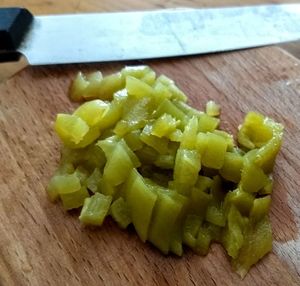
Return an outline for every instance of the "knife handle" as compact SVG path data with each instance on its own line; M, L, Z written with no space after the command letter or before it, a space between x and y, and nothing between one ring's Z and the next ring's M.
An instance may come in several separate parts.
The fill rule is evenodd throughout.
M0 8L0 62L9 61L15 61L19 59L20 54L17 50L30 26L33 20L33 16L28 10L24 8L11 7L9 8Z

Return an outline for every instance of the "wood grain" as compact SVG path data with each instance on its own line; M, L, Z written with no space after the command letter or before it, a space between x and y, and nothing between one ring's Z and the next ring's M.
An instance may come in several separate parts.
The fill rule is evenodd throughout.
M52 130L52 122L56 113L71 110L72 106L66 95L69 80L79 68L85 71L100 69L107 73L119 69L121 65L96 65L49 68L36 68L28 69L0 86L1 172L0 235L0 282L4 285L97 285L101 283L108 285L212 285L237 285L242 284L239 277L233 273L224 251L215 244L207 257L199 257L188 251L182 259L163 256L150 245L141 243L133 231L121 231L110 220L100 229L91 230L80 227L76 212L69 214L64 212L59 204L55 205L48 202L44 189L58 162L59 150L59 143ZM279 49L266 48L237 53L163 61L153 61L148 63L159 73L164 73L177 80L178 84L188 95L192 104L201 109L207 99L213 99L222 104L223 128L234 133L245 112L251 110L256 110L268 115L283 123L286 127L284 144L275 168L275 184L271 214L275 242L273 252L266 257L246 276L243 285L296 285L300 283L299 242L299 171L300 166L299 137L300 103L299 99L300 85L300 66L297 60L282 53Z
M130 0L115 1L107 0L72 0L62 1L50 0L46 1L36 0L1 0L0 7L11 6L15 6L26 7L36 14L49 14L83 12L108 11L125 11L141 9L166 8L183 7L211 7L218 6L241 5L247 5L269 3L292 3L296 1L290 0L244 0L246 1L238 0L180 0L152 0L148 1Z
M52 129L52 123L56 113L70 111L73 107L66 94L70 80L78 70L89 71L99 69L107 73L120 69L123 64L105 64L28 68L13 78L0 85L0 262L0 286L81 285L300 285L300 240L299 236L300 222L300 174L300 126L300 61L278 48L269 47L225 54L147 62L159 73L163 73L175 79L178 84L187 94L192 105L201 109L209 98L222 104L223 128L234 133L244 114L250 110L256 110L272 117L285 125L284 143L276 164L274 175L275 182L271 212L271 218L274 235L273 251L254 267L243 281L232 271L228 259L220 246L214 244L207 257L200 257L187 250L182 259L171 256L165 257L150 245L141 243L132 229L123 232L110 220L106 221L103 227L98 229L86 229L80 226L76 212L65 213L60 204L52 204L47 199L45 187L58 162L59 156L59 143ZM109 1L95 1L76 2L81 9L93 9L80 6L102 9L121 9L138 8L138 4L150 9L162 1L135 2L114 1L109 7ZM26 0L20 4L35 6L37 12L48 12L75 10L75 1L68 1L53 7L53 1ZM1 4L17 5L17 1L2 0ZM176 1L165 1L163 5L172 5ZM180 1L180 3L197 3L196 1Z

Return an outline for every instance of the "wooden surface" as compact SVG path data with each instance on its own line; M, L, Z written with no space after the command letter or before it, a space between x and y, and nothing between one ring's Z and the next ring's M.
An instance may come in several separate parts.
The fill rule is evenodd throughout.
M11 6L22 6L29 9L36 14L49 14L83 12L106 11L125 11L141 9L166 8L181 7L209 7L218 6L241 5L247 5L269 3L292 3L298 1L288 0L212 0L152 0L148 1L132 0L122 0L118 1L104 0L68 0L64 1L50 0L46 1L38 0L1 0L0 7Z
M272 117L285 125L284 144L278 158L274 174L275 183L271 211L271 218L274 235L273 251L254 267L243 281L232 271L226 255L220 246L214 245L207 257L200 257L187 250L182 258L163 256L149 244L142 244L133 231L122 231L109 219L102 228L93 230L81 228L76 212L66 213L59 204L53 204L48 201L44 189L57 164L59 157L59 143L51 126L56 113L70 111L73 107L66 95L70 80L78 70L88 71L99 69L107 73L118 70L123 64L101 64L76 66L28 68L13 78L0 85L0 250L0 285L34 285L232 285L300 285L300 241L299 237L300 221L300 174L300 126L300 61L278 48L270 47L224 54L169 60L147 62L159 73L163 73L175 79L179 86L186 92L194 106L202 108L207 99L213 99L222 105L223 128L233 133L247 111L256 110ZM82 10L116 10L145 7L150 8L160 5L161 1L149 1L145 4L139 1L131 2L127 6L125 1L61 1L60 9L50 1L29 1L19 1L22 5L29 4L39 13ZM166 1L164 5L192 4L197 1ZM18 1L2 0L1 5L18 5Z

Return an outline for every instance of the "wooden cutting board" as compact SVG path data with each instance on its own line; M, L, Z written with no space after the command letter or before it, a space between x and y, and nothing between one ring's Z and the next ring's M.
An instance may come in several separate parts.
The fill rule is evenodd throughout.
M78 70L89 71L99 69L105 73L116 71L124 64L104 64L42 68L28 68L0 86L0 285L30 285L34 286L53 285L214 285L300 285L300 241L299 237L300 219L300 150L300 61L278 48L263 48L217 55L147 62L157 73L163 73L176 80L177 84L187 94L192 105L201 109L207 100L212 99L221 104L223 129L235 133L246 112L256 110L277 120L285 125L284 143L277 160L274 175L275 180L271 214L274 236L273 251L254 267L243 281L233 272L224 250L218 245L213 245L207 257L201 257L187 250L182 258L164 256L149 244L143 244L133 231L121 231L109 218L100 229L87 229L80 226L77 212L66 213L59 204L53 204L48 201L45 191L45 187L59 160L59 142L52 129L52 124L56 113L71 111L74 106L69 100L66 93L70 82Z

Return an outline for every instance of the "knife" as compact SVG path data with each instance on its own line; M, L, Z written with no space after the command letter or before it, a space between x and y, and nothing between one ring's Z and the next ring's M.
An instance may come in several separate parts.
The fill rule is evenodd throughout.
M60 15L34 16L26 9L18 8L0 8L0 62L16 61L20 55L24 55L30 65L45 65L90 62L101 62L146 59L192 55L236 50L298 40L300 36L300 4L288 4L278 5L267 5L221 8L191 9L170 9L151 11L121 12L109 13L95 13Z

